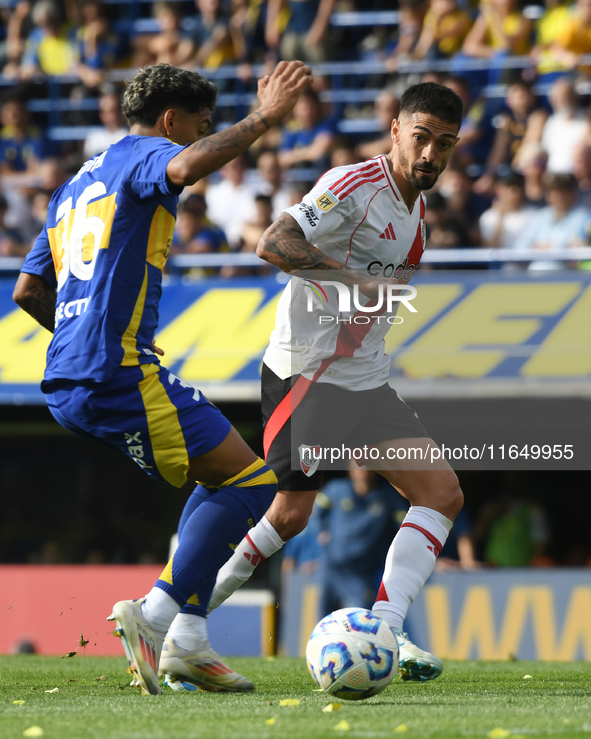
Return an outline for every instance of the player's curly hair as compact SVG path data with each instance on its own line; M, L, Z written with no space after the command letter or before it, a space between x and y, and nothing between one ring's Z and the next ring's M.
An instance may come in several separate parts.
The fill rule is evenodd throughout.
M123 112L131 125L138 123L148 126L154 126L159 116L166 110L172 108L180 108L189 113L213 112L217 99L217 87L198 73L178 68L161 62L160 64L141 68L127 84L122 105Z
M416 113L423 113L432 115L446 122L460 126L463 118L463 103L459 96L449 88L433 82L426 82L413 85L405 90L400 100L400 114L405 113L412 115Z

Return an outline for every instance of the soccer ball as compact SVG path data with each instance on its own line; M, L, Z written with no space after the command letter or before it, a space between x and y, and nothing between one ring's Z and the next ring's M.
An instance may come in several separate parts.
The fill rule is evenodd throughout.
M380 693L392 680L397 671L399 652L396 637L388 624L368 610L359 608L345 608L333 612L321 620L314 629L307 644L306 654L307 666L314 680L326 693L344 700L361 700Z

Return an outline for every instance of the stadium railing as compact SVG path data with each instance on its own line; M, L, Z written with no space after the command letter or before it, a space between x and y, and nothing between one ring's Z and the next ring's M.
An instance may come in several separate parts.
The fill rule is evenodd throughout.
M584 246L560 250L537 251L533 250L514 251L510 249L474 248L439 249L435 248L426 250L421 260L421 264L429 264L446 265L451 268L469 265L498 265L518 263L525 265L537 262L556 262L562 264L568 262L577 262L591 260L591 247ZM239 253L189 254L177 254L170 257L167 264L173 272L197 268L205 269L227 267L259 267L268 265L253 253ZM12 274L18 271L23 264L24 258L18 257L0 257L0 276Z
M337 106L355 105L374 102L382 88L376 86L375 75L387 78L389 74L383 62L376 61L342 62L331 62L314 65L314 74L331 78L332 89L321 92L321 101ZM48 97L30 100L27 106L31 112L48 114L48 136L55 140L81 140L92 132L92 128L85 126L63 126L61 117L63 113L93 111L98 110L98 100L94 98L70 99L62 88L79 83L79 77L70 74L32 80L38 82L47 82ZM535 68L535 64L526 56L509 56L489 59L466 58L432 61L399 61L399 74L420 74L426 72L450 72L456 74L500 70ZM245 116L256 100L256 95L240 77L239 65L226 65L216 69L200 70L213 80L234 87L234 92L222 91L218 99L218 109L234 109L234 118L239 119ZM349 134L372 133L376 131L376 122L370 118L341 118L338 125L339 132ZM490 84L483 87L483 95L488 98L501 98L507 95L507 84ZM134 69L117 69L107 72L107 79L115 83L122 82L134 75ZM591 81L582 80L577 83L577 91L582 95L591 94ZM534 93L547 96L550 86L546 82L534 86ZM0 76L0 87L15 85L15 80ZM253 80L264 71L261 65L253 65ZM581 64L591 64L591 54L578 57ZM362 87L369 78L373 84L370 88ZM223 122L217 125L218 129L230 124Z

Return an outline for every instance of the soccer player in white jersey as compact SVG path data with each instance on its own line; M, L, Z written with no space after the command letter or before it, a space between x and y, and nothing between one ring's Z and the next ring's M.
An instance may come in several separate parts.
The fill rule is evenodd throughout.
M324 288L323 308L307 312L308 294L324 279L358 287L358 301L366 295L364 306L370 305L386 285L406 286L418 265L425 247L425 201L422 192L433 187L453 151L462 118L462 102L452 90L433 83L424 83L408 88L402 97L399 118L392 122L393 147L389 154L356 165L336 168L326 173L300 203L282 214L260 239L257 254L293 276L279 303L276 324L263 360L262 397L265 459L279 478L279 492L264 518L251 530L219 573L209 609L216 607L250 576L255 566L305 527L320 485L322 465L310 455L310 446L333 446L346 439L354 449L364 444L381 450L435 447L416 415L388 384L390 360L384 353L384 337L390 326L386 320L356 321L365 311L351 309L348 322L335 320L343 314L336 287ZM400 645L400 675L405 680L425 681L437 677L444 667L439 659L411 643L402 626L409 606L429 576L464 500L456 475L444 459L432 465L398 461L386 463L378 461L373 466L412 504L388 552L383 579L373 610L394 628ZM327 320L318 322L319 311Z

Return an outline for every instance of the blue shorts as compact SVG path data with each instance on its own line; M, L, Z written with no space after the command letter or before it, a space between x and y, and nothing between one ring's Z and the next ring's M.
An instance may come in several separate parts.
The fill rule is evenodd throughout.
M197 390L155 362L134 367L121 367L110 381L92 386L84 386L62 381L43 383L50 412L61 425L76 434L120 450L130 457L150 475L180 488L187 482L189 460L212 450L224 440L230 431L231 425L221 412Z

